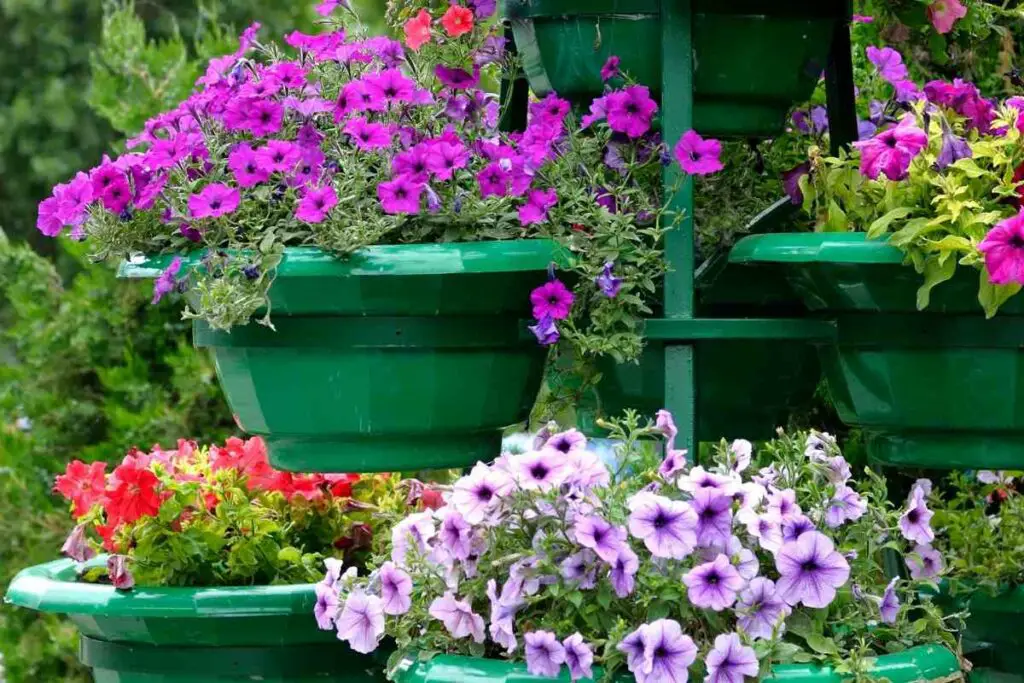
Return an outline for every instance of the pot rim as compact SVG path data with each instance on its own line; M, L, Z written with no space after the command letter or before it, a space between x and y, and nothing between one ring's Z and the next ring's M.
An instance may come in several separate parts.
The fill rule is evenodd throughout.
M865 233L857 232L841 233L779 233L748 236L738 241L729 254L729 262L739 264L771 263L791 264L826 263L869 265L904 265L903 252L883 239L868 239Z

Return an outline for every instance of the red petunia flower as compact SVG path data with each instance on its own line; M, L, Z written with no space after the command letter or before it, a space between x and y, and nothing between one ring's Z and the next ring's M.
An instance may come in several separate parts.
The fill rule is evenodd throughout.
M121 464L111 473L110 485L113 487L106 492L104 506L111 524L134 522L143 516L155 516L159 511L162 499L157 489L160 483L157 476L140 464L140 459L127 455Z
M445 29L451 37L457 37L473 30L474 16L472 10L458 5L451 5L447 11L442 17L441 22Z
M336 497L347 498L352 496L352 485L360 479L360 474L355 474L345 473L343 474L323 474L324 480L328 483L331 494Z
M105 487L105 474L106 464L101 462L95 462L89 465L79 460L73 460L67 467L64 475L59 475L56 479L54 490L60 493L67 499L73 502L73 514L76 518L86 515L93 505L101 500Z

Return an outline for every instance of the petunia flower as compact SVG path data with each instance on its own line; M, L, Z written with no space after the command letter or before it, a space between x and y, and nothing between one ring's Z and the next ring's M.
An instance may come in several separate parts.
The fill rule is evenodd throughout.
M378 197L386 214L418 214L420 210L421 198L424 187L424 183L416 181L408 176L403 175L397 177L390 181L383 182L378 185Z
M440 510L441 522L438 537L442 545L453 558L460 560L467 560L471 553L473 536L473 528L454 507L447 507Z
M451 37L458 37L473 30L474 23L474 15L472 10L457 4L452 4L442 17L441 22L443 26Z
M478 462L468 475L464 476L455 482L451 496L451 505L460 512L465 520L473 525L480 524L496 509L503 497L508 495L516 484L507 473Z
M469 602L465 600L460 601L449 591L442 596L433 600L428 610L429 615L442 622L452 637L457 639L472 637L475 642L484 643L484 622L482 617L473 612Z
M618 554L609 571L608 578L616 594L620 598L628 597L633 592L635 585L635 576L639 568L639 557L629 548L628 544L623 544L619 549Z
M569 667L570 679L574 681L584 678L593 678L592 664L593 660L593 653L591 648L584 640L581 633L577 632L562 641L565 657L565 663Z
M368 121L365 117L354 117L346 122L343 131L350 136L357 148L364 151L369 151L388 148L393 144L392 135L387 125Z
M618 56L612 55L606 61L602 67L600 73L602 80L606 82L619 75L620 75L620 59Z
M900 608L900 602L894 588L899 581L899 577L893 577L887 586L879 603L880 616L883 623L892 624L896 622Z
M528 327L529 331L534 334L540 344L546 346L550 346L556 344L560 338L560 333L554 319L549 316L543 316L537 320L536 324Z
M720 159L721 144L718 140L702 138L696 131L688 130L681 136L674 149L674 155L683 171L691 175L708 175L721 171L724 167Z
M363 654L373 652L378 646L385 629L385 622L382 599L376 596L355 592L347 596L341 613L335 621L338 639L347 642L354 651Z
M531 190L528 195L527 203L519 207L518 212L520 223L525 226L538 223L542 223L548 220L548 211L557 204L558 200L557 194L555 189L552 188L547 190Z
M640 137L649 131L652 119L658 108L657 103L651 98L649 89L645 86L635 85L609 94L606 101L608 125L613 131L623 133L634 139Z
M867 512L867 504L856 491L845 485L845 483L837 486L835 492L826 509L826 524L832 528L837 528L846 522L858 519Z
M85 534L85 524L77 524L60 549L61 553L77 562L84 562L90 559L96 555L95 551L88 545Z
M944 563L941 554L929 545L917 544L912 554L907 555L905 562L910 572L911 579L919 580L932 580L939 576L944 569Z
M255 150L256 157L259 168L266 173L290 173L300 161L302 156L302 150L299 146L292 142L281 140L270 140L263 146Z
M703 547L726 544L731 535L732 519L732 501L731 494L725 494L715 488L700 488L694 494L691 506L697 518L696 528L697 544Z
M835 597L837 588L845 584L849 577L850 571L848 562L835 548L831 539L817 531L808 531L795 540L785 543L775 555L776 568L780 575L776 585L778 596L790 605L802 604L814 608L827 607Z
M764 577L755 577L740 594L736 610L739 616L736 624L750 637L756 639L770 639L784 632L784 619L791 612L791 608L777 596L774 582Z
M595 283L603 295L608 298L615 298L618 294L622 285L622 279L613 275L614 261L608 261L603 266L602 273L595 278Z
M742 644L739 636L735 633L720 634L716 637L713 649L709 652L705 660L707 672L704 683L743 683L748 678L757 678L759 673L759 664L757 656L753 649Z
M627 503L630 510L628 529L632 536L643 541L647 548L655 557L681 559L692 553L697 544L697 515L687 502L673 500L653 494L642 492L632 496Z
M566 458L564 454L548 449L542 449L529 452L516 457L512 462L518 484L523 489L545 491L560 485L568 475Z
M714 560L696 566L683 576L683 583L688 587L687 596L692 604L698 607L720 611L734 604L738 593L743 587L745 582L726 555L718 554Z
M377 576L380 586L383 613L391 615L401 615L407 613L411 606L412 580L408 573L397 567L392 561L387 561L379 568Z
M879 48L875 46L867 46L866 55L869 61L874 65L877 72L884 80L891 84L903 81L908 78L908 71L899 52L889 47Z
M585 548L593 550L601 559L610 564L615 560L626 539L626 532L624 528L614 526L599 515L579 516L574 523L573 528L577 543Z
M952 30L957 21L965 17L967 13L967 8L958 0L933 0L927 10L929 19L936 30L941 34L947 34Z
M918 127L913 116L908 114L898 126L888 129L868 140L852 143L861 153L860 171L863 175L874 180L884 173L888 180L901 180L906 177L911 162L928 144L927 134Z
M999 285L1010 284L1024 284L1024 207L1017 214L998 223L988 232L977 248L984 254L986 272L991 283Z
M323 222L339 201L334 189L329 183L320 187L312 186L306 187L302 193L295 215L298 220L313 224Z
M446 87L458 90L468 90L476 87L479 83L481 70L479 66L474 66L473 71L469 72L462 69L448 67L439 64L434 67L434 74Z
M931 519L934 514L926 505L922 489L915 487L912 491L908 503L907 508L901 516L899 522L900 533L908 540L923 545L931 544L935 536L930 524Z
M697 650L693 640L683 632L678 622L668 619L659 619L643 627L644 649L641 670L643 680L639 683L657 683L663 681L670 681L674 683L686 683L688 676L688 668L696 660Z
M574 299L572 292L559 280L553 279L539 286L532 291L530 296L533 316L538 319L548 317L555 320L561 320L567 318L570 312Z
M107 564L107 571L109 579L116 590L123 591L130 591L135 585L134 579L127 566L128 559L125 555L115 554L108 557Z
M319 629L324 630L333 630L335 621L340 612L340 600L337 593L334 588L323 583L318 583L315 587L316 601L314 607L314 615Z

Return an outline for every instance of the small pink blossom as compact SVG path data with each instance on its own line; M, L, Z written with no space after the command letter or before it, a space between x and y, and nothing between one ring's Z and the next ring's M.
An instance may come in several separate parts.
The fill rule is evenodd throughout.
M222 183L217 183L206 186L201 192L189 196L188 203L190 214L193 218L217 218L229 214L236 210L240 202L240 193L236 188L232 188Z
M692 175L708 175L722 170L724 167L720 160L721 144L718 140L710 139L706 140L693 130L689 130L683 134L674 149L675 156L683 171Z
M958 0L936 0L928 6L928 15L931 22L935 29L941 34L946 34L950 32L957 21L966 16L967 12L967 8Z

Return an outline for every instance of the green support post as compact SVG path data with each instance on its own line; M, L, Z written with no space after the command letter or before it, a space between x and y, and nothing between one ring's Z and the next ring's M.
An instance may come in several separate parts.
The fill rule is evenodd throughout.
M826 91L830 136L830 150L833 155L838 154L840 150L858 139L858 132L852 59L852 49L849 25L848 21L840 21L835 27L826 70Z
M694 105L693 82L692 0L661 0L662 57L663 63L661 115L665 142L672 147L684 132L692 128ZM682 222L666 235L665 252L670 271L666 274L664 309L666 319L685 320L695 318L694 278L695 262L693 228L693 182L685 177L681 188L670 200L670 213L683 215ZM677 446L696 452L696 386L694 348L693 342L670 342L665 345L665 372L664 405L673 415L679 431ZM663 182L666 193L676 185L681 173L674 164L664 169Z

